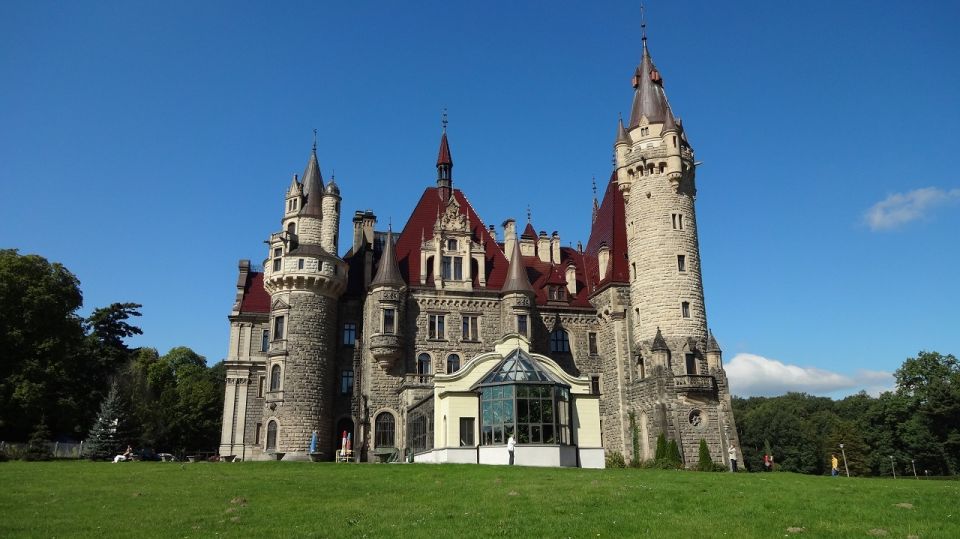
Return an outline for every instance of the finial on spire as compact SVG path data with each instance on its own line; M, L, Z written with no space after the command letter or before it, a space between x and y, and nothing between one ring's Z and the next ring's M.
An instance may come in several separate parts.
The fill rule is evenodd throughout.
M593 176L592 179L592 189L595 199L597 196L597 188L595 176Z
M312 149L314 153L316 152L317 148L317 135L318 131L315 127L313 130L313 144Z
M646 49L646 43L647 39L646 32L645 9L645 5L641 2L640 8L641 18L641 22L642 40L644 49Z
M441 120L443 132L445 133L447 128L448 122L447 108L445 106L443 109L442 116L442 120Z
M531 212L531 208L529 204L527 206L527 217L528 223L531 223L532 216Z

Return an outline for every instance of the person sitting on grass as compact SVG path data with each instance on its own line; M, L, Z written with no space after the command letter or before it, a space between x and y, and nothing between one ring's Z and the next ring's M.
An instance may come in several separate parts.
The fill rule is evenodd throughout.
M126 461L132 461L133 457L133 449L129 444L124 453L120 455L116 455L114 459L114 463Z

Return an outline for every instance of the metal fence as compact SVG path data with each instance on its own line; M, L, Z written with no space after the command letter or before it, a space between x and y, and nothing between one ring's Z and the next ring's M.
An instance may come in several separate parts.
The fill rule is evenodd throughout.
M54 458L63 459L78 459L83 457L83 442L76 443L48 442L47 446L50 453ZM6 453L8 457L16 459L25 454L28 447L27 443L8 443L0 440L0 452Z

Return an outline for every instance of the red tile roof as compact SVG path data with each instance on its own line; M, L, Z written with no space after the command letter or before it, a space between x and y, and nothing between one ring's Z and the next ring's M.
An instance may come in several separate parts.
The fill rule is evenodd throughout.
M452 159L447 137L446 132L444 131L441 139L437 162L437 165L445 164L452 165Z
M614 171L607 185L602 202L597 213L597 218L592 226L590 237L585 250L586 260L588 267L588 278L592 284L599 286L611 282L625 283L629 282L629 270L627 258L627 246L625 212L625 205L623 196L616 182L616 175ZM598 260L599 247L604 244L608 247L610 259L606 275L599 275Z
M270 296L265 290L263 284L263 272L252 272L248 274L246 283L244 287L244 291L240 309L240 313L270 313Z
M532 223L528 222L524 230L521 235L522 238L531 238L535 239L539 236L536 231L532 225Z

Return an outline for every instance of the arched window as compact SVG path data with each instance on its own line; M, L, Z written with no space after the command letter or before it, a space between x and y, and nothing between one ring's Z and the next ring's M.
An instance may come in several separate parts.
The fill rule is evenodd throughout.
M291 235L295 234L296 232L296 224L292 222L288 224L287 229L287 233Z
M267 433L266 450L276 450L278 427L276 421L271 420L268 424Z
M450 354L447 358L447 373L454 373L460 369L460 356L457 354Z
M395 447L395 420L392 414L388 412L382 412L376 416L375 423L375 447Z
M279 364L274 364L271 370L270 387L270 391L279 391L281 383L281 368Z
M417 364L417 374L421 376L419 382L424 383L428 381L428 376L431 372L431 359L429 354L425 353L421 353L418 357Z
M566 353L570 352L570 347L567 332L560 328L556 328L551 334L550 342L551 352L557 352Z

